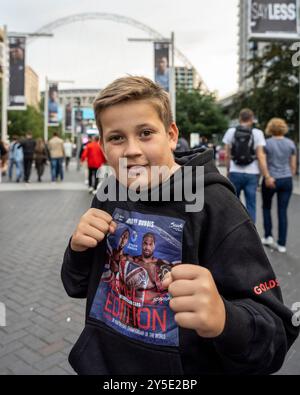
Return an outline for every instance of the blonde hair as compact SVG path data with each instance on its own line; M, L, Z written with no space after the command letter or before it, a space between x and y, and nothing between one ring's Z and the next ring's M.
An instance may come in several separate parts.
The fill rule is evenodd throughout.
M266 135L271 136L282 136L288 133L288 126L285 120L280 118L272 118L268 123L266 129Z
M162 122L167 130L172 123L173 119L170 103L169 96L162 88L151 80L145 77L133 76L129 76L117 79L107 86L106 88L99 92L93 104L96 122L100 135L103 133L101 121L101 112L105 109L114 105L127 102L145 100L152 104Z

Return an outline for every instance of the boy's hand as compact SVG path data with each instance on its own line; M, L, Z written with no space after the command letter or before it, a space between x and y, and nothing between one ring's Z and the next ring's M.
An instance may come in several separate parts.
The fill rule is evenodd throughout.
M171 294L170 307L175 313L175 320L178 325L184 328L195 330L199 336L207 338L213 338L219 336L224 330L226 314L223 301L218 291L213 278L209 270L200 266L188 264L181 264L173 268L171 272L167 274L163 282L164 288L168 288L168 292Z
M72 236L71 243L71 249L75 251L80 252L87 250L88 248L92 248L96 247L98 243L102 241L108 232L113 233L115 232L117 226L115 222L112 221L112 217L106 212L95 208L91 208L82 216L78 225L75 231Z

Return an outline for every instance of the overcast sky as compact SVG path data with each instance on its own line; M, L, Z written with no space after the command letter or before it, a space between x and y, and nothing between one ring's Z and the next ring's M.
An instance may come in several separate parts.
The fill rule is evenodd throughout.
M234 92L237 87L238 0L85 0L0 0L0 25L6 24L9 31L34 32L49 23L74 14L99 12L117 14L135 19L168 37L174 30L176 46L192 63L196 67L209 89L217 91L221 97ZM40 88L43 89L46 74L51 79L63 79L74 80L74 84L62 85L62 87L101 88L115 78L127 73L145 75L153 78L153 45L149 43L136 43L128 42L128 37L149 37L146 33L130 25L104 20L86 20L62 26L56 29L53 38L41 38L28 45L27 62L38 74L40 79ZM178 65L182 64L177 60Z

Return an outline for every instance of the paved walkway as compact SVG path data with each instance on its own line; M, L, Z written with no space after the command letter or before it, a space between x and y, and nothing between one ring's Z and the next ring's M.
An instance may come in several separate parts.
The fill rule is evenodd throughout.
M0 374L37 374L58 375L74 374L66 359L72 346L83 328L84 323L85 301L72 299L67 296L61 283L60 272L63 254L68 240L79 218L90 207L91 197L86 190L83 171L77 172L74 164L66 178L66 182L56 184L46 183L41 185L33 183L28 186L5 183L0 185L0 216L1 220L0 237L1 252L0 263L0 302L5 303L7 311L7 326L0 328ZM293 195L290 208L290 232L287 256L271 250L266 250L281 284L285 302L289 306L300 300L300 242L299 238L300 216L300 196ZM280 374L300 374L300 338L290 351ZM258 229L261 233L261 221L259 220Z

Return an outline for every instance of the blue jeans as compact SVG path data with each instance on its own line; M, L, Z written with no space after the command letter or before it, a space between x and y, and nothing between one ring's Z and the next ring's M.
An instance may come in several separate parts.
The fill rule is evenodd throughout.
M9 167L8 172L9 180L11 180L13 175L13 170L14 164L16 167L16 180L18 183L21 179L23 175L23 161L17 161L13 159L10 159L9 163Z
M63 171L63 158L53 158L55 159L51 159L51 179L52 181L56 181L59 176L62 181L64 176Z
M258 184L259 175L255 174L250 174L234 172L229 173L229 178L235 187L237 196L239 199L242 189L244 192L246 203L246 207L249 214L254 224L256 220L256 192Z
M271 189L266 187L265 182L263 180L262 188L263 210L265 237L272 236L272 220L271 215L272 199L275 193L277 193L277 201L278 223L278 243L281 247L286 245L288 224L287 211L290 198L292 193L293 187L293 182L291 177L287 177L289 178L276 179L276 188Z

